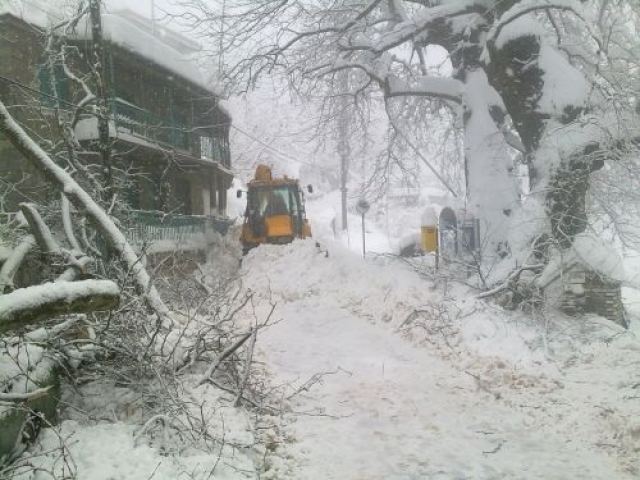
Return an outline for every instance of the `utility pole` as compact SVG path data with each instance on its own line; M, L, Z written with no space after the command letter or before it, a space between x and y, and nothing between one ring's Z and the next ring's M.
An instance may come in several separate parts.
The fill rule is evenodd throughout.
M93 72L96 79L98 115L98 132L99 148L101 155L106 187L106 200L110 202L113 194L113 181L111 159L111 147L109 135L110 106L109 95L107 86L106 59L102 29L101 4L101 0L90 0L90 14L92 37Z
M220 23L219 38L219 47L218 70L218 75L221 80L223 78L224 58L224 41L225 27L226 5L226 0L222 0L221 13Z
M154 36L156 36L156 17L155 13L156 11L155 4L155 0L151 0L151 14L152 34Z
M348 86L348 82L347 71L338 73L340 76L339 81L340 91L344 96L339 103L340 105L340 111L338 115L338 152L340 156L341 194L342 230L348 231L347 208L347 184L349 169L349 158L350 154L349 135L349 126L348 103L346 97Z

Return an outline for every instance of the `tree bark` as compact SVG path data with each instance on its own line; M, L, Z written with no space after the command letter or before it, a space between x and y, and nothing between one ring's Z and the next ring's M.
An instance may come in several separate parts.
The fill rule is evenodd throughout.
M0 295L13 288L13 280L23 261L36 244L36 241L33 235L26 235L14 249L9 257L2 265L0 269Z
M598 146L577 146L573 153L562 152L555 163L551 155L559 155L552 145L548 154L543 154L545 138L549 125L570 125L584 110L584 103L579 100L557 112L544 111L539 104L545 90L545 72L539 63L542 46L541 38L532 34L527 34L507 42L499 49L490 44L491 60L486 69L491 83L500 94L525 147L525 158L529 172L530 189L533 196L540 196L545 209L544 214L548 220L548 231L539 233L549 233L553 242L563 248L570 248L576 235L585 231L587 225L586 198L592 172L602 167L602 163L590 155ZM576 70L565 59L564 64L555 67L567 71Z
M20 324L31 323L65 314L110 310L118 306L119 302L119 288L114 282L103 280L83 280L85 281L48 283L16 290L11 293L0 296L0 327L6 327Z

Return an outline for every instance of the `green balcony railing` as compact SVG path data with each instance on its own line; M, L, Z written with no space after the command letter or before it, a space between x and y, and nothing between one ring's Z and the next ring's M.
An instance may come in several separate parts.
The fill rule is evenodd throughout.
M112 99L112 110L117 128L127 130L136 135L140 136L158 143L166 144L182 150L192 152L189 131L190 129L186 126L170 119L161 119L153 115L147 110L125 101L119 98Z
M230 162L228 146L214 137L207 137L212 148L206 155L201 150L203 143L200 139L202 135L194 132L195 127L184 124L171 119L163 119L155 116L149 111L117 97L112 99L111 107L117 130L126 131L155 143L167 145L185 151L198 158L202 157L217 161L228 167Z
M128 235L130 241L136 245L149 244L165 241L175 244L186 244L198 238L204 238L211 232L216 232L225 235L233 222L226 218L196 215L167 214L162 212L134 210L130 212Z

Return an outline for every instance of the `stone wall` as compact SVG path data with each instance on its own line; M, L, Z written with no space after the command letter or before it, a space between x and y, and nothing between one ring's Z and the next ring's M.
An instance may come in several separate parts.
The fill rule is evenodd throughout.
M570 315L577 315L583 313L594 313L610 320L626 328L627 322L621 296L621 283L602 277L596 273L588 271L583 268L574 266L561 278L563 292L559 305L562 311ZM556 289L555 282L549 286Z

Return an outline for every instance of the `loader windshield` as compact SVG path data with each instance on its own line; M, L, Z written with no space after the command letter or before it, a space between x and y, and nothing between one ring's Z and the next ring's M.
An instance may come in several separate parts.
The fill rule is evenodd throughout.
M251 192L250 197L251 208L261 217L280 215L291 215L299 210L295 189L289 186L283 186L279 187L261 187L257 188Z

